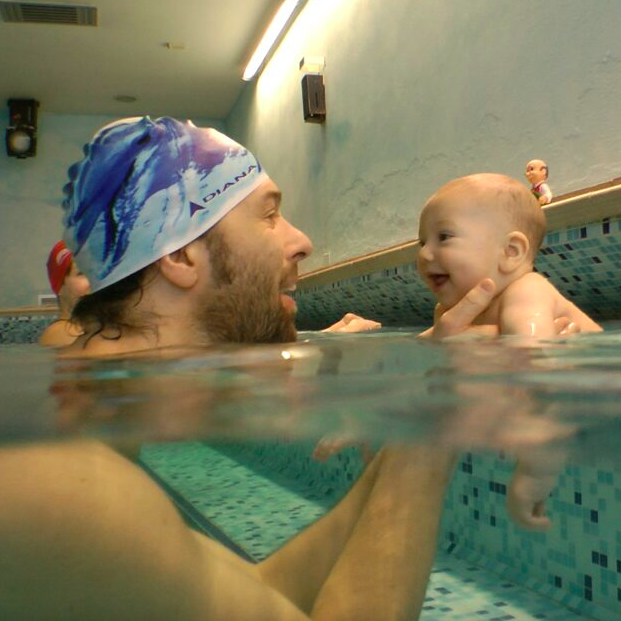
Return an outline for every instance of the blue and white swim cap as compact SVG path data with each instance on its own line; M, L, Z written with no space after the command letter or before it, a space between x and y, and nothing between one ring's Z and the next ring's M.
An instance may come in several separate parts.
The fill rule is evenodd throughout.
M167 116L154 120L146 117L139 119L125 119L102 128L84 148L85 158L69 168L69 182L65 187L64 240L82 271L88 278L93 292L115 283L196 239L208 230L268 178L258 160L245 148L214 129L197 127L189 121L182 123Z

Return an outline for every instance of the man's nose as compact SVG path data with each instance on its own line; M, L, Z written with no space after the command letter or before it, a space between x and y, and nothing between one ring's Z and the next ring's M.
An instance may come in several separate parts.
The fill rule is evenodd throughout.
M285 250L286 258L290 260L298 262L306 258L312 253L313 249L312 243L307 235L286 221L286 224L288 228Z

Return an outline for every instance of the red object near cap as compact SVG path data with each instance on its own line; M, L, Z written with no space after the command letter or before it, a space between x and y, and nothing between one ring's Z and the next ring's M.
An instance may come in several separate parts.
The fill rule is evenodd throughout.
M48 258L47 265L48 276L51 288L57 296L70 269L72 260L72 254L63 241L59 241L53 247Z

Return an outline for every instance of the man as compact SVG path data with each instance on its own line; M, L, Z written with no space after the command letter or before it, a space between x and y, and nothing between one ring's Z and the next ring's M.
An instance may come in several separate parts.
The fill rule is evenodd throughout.
M164 493L138 468L101 443L82 441L0 449L0 533L4 551L0 558L0 617L14 621L38 619L217 620L235 621L413 619L419 615L435 550L437 528L454 456L443 448L397 446L382 448L344 499L332 510L259 565L253 566L185 525ZM74 314L86 331L64 355L103 356L194 344L294 340L294 304L287 293L294 288L299 262L311 253L310 240L280 214L280 193L250 152L219 133L168 119L125 120L103 128L86 148L84 161L71 168L65 207L66 240L94 291L79 302ZM438 318L436 337L461 333L491 300L495 287L490 281L474 288L464 300Z

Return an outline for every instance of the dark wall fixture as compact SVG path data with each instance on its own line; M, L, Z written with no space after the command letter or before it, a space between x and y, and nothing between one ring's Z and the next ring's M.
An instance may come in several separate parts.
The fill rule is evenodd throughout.
M37 114L39 102L33 99L8 99L9 113L9 125L7 128L5 138L7 155L11 157L24 158L36 156L37 136Z
M323 75L313 74L308 74L303 76L302 81L303 108L304 122L324 123L326 118L326 108L325 89L323 79Z

